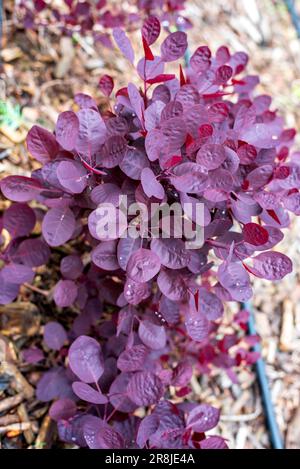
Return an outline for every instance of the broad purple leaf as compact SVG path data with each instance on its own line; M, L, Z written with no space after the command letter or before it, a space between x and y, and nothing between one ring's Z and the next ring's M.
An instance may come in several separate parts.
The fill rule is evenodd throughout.
M69 255L64 257L61 261L60 266L60 270L64 278L71 280L74 280L78 278L81 274L83 270L83 264L81 258L77 255Z
M78 293L78 288L75 282L71 280L59 280L54 289L54 292L53 297L55 302L57 306L62 307L67 307L72 305L75 301L77 297Z
M129 236L127 237L121 238L118 243L117 250L117 256L118 262L121 268L126 271L128 261L132 254L140 248L141 240L138 238L133 238Z
M21 243L18 247L17 251L13 257L13 260L17 263L21 262L29 267L37 267L47 263L49 259L50 255L50 250L47 244L43 240L36 238L32 239L27 239L21 242Z
M186 127L184 119L180 117L173 117L161 123L161 131L165 142L168 146L169 151L175 151L179 149L185 143L186 137Z
M181 362L180 362L173 371L172 376L172 385L176 387L180 387L187 386L189 383L192 377L193 373L193 368L191 364L186 360Z
M27 283L31 283L33 280L35 274L34 273L30 267L20 264L15 263L11 263L3 267L1 272L6 283L10 284L15 284L20 285L27 282Z
M220 168L210 172L209 175L209 186L206 190L204 194L205 198L213 202L218 202L227 199L227 195L233 188L234 183L233 178L230 172L224 169Z
M182 116L183 112L183 107L181 103L177 101L170 101L164 108L161 114L161 119L162 121L170 119L174 117L178 117Z
M57 322L52 321L48 323L47 323L44 328L44 341L47 346L51 349L56 350L60 350L63 346L67 340L67 335L65 330L61 324Z
M133 319L134 321L135 308L131 306L128 306L121 309L120 310L118 314L117 332L116 335L119 336L121 332L126 333L124 334L129 335L132 329Z
M118 269L119 265L116 252L117 246L117 242L114 240L102 242L98 244L91 254L91 258L94 264L103 269L109 271Z
M72 388L75 394L81 399L90 403L95 404L104 404L108 402L108 401L107 397L91 386L89 384L78 381L72 383Z
M184 242L180 239L172 238L168 239L159 238L151 240L151 250L156 253L159 257L162 265L172 269L178 269L186 267L188 265L190 258L190 251L186 250Z
M124 441L121 435L104 421L96 417L93 417L93 420L87 421L84 425L84 437L90 449L119 449L124 448Z
M149 198L154 197L158 199L162 200L165 194L164 188L163 187L157 180L154 173L153 172L150 168L147 167L142 170L141 175L141 181L143 189L146 194Z
M251 164L256 158L257 157L257 153L256 149L253 145L245 144L238 148L237 153L241 164Z
M98 111L97 103L95 101L92 97L84 93L77 93L74 98L75 103L81 108L79 109L93 109L97 111Z
M19 285L18 285L14 283L10 283L6 281L5 276L4 277L1 270L0 272L0 304L8 304L12 302L17 296L19 291Z
M100 91L105 95L103 96L109 97L113 90L114 86L114 82L112 77L106 74L102 76L99 81L99 87Z
M296 215L299 216L300 214L300 193L294 193L285 197L283 202L286 209L292 212Z
M201 46L196 49L196 50L191 57L190 62L190 64L193 70L198 73L200 72L204 72L210 67L211 63L211 53L210 49L206 46Z
M72 111L65 111L60 114L57 121L55 130L55 134L57 142L61 145L61 147L68 151L72 151L74 149L75 143L77 139L79 128L79 121L77 115Z
M138 406L138 405L133 402L127 394L127 386L130 380L134 373L123 372L117 376L111 385L109 391L110 399L110 403L117 409L121 412L125 412L130 413L134 411Z
M280 180L280 186L285 189L292 189L296 187L299 187L300 183L300 166L296 165L290 165L289 168L289 176L282 180Z
M207 404L200 404L190 411L187 420L187 427L192 429L196 432L205 432L215 427L218 423L220 416L220 411L214 407Z
M164 102L159 101L155 101L150 105L149 105L144 114L145 120L145 127L147 131L154 129L159 126L160 121L161 117L161 113L165 106Z
M57 422L60 420L68 420L73 417L76 413L77 410L76 405L74 401L68 398L63 398L54 402L51 406L49 410L49 414L52 419Z
M187 296L187 289L186 284L182 275L180 275L177 271L169 270L161 271L157 279L158 286L163 294L169 299L173 301L185 301Z
M74 341L69 350L69 363L72 370L84 383L94 383L98 381L104 370L104 365L102 353L100 345L95 339L84 335L79 337Z
M185 324L188 335L196 342L201 342L208 338L210 325L209 326L209 321L204 314L193 311L187 315L185 319Z
M163 295L162 295L161 299L159 303L159 312L164 320L169 324L175 324L179 322L180 316L179 307L178 303L172 301Z
M225 147L225 153L226 157L224 161L221 166L224 169L228 171L232 174L236 173L238 171L239 167L239 162L240 164L239 158L236 152L231 149L227 147Z
M179 90L176 95L176 101L174 102L179 102L184 110L185 111L190 109L191 107L199 104L200 98L199 94L195 86L188 84L184 84L186 85L181 86Z
M252 188L254 189L258 189L264 186L271 180L273 172L273 167L270 165L264 165L258 167L252 171L247 175L247 180Z
M124 449L124 442L123 438L120 434L120 433L115 430L110 426L106 424L102 426L97 435L98 449Z
M42 227L42 232L45 239L48 244L53 247L62 245L68 241L72 236L75 229L75 218L72 211L67 207L63 207L61 208L57 207L49 210L46 214L43 220Z
M222 303L218 297L213 293L208 291L204 288L199 288L199 312L203 314L210 320L215 320L219 318L223 315L224 308Z
M170 178L171 182L177 190L190 193L198 194L204 191L209 185L208 178L207 174L204 173L200 165L193 163L184 163L175 167L173 171L175 175Z
M282 240L284 236L282 232L277 228L272 226L266 225L263 227L267 230L269 238L267 243L261 246L256 247L256 250L261 251L259 250L263 251L268 250L272 248L276 245Z
M29 234L33 230L36 221L36 217L34 211L27 204L21 203L15 203L10 206L3 214L3 227L10 233L12 237L25 236Z
M58 152L59 148L54 135L50 132L40 126L34 125L29 132L27 136L26 141L27 147L32 156L38 161L42 163L45 163L55 158Z
M216 54L216 60L219 65L227 63L230 59L230 53L227 47L225 46L221 46L217 49Z
M86 170L80 162L76 161L63 161L58 164L57 170L57 176L60 183L63 187L69 191L74 194L82 193L85 188L86 188L88 180L88 175Z
M8 176L1 181L0 185L3 195L10 200L17 202L26 202L31 200L35 198L42 192L43 188L39 181L35 179L27 177L21 176Z
M54 399L63 398L71 398L71 399L75 397L72 390L70 382L66 374L65 368L60 367L56 367L58 368L53 368L43 374L37 385L36 396L39 401L46 402L50 401Z
M127 88L128 92L129 99L133 110L141 122L143 122L143 115L145 108L144 102L142 96L141 96L139 91L135 85L131 83L129 83Z
M165 157L165 151L166 150L161 147L161 139L163 139L163 136L160 130L156 129L153 129L148 132L145 139L145 148L147 156L150 161L155 161L161 157Z
M177 60L183 56L187 48L187 35L183 32L178 31L168 35L161 45L161 57L164 62L169 62Z
M170 402L165 400L166 401L160 401L155 407L153 414L159 418L159 429L149 438L149 445L151 446L163 448L174 448L181 449L183 445L182 438L185 428L184 414L178 407Z
M131 43L127 36L123 30L119 28L114 28L113 31L113 37L116 43L120 50L127 59L133 64L134 62L134 51L132 47Z
M108 168L114 168L120 164L126 152L127 147L127 143L125 138L119 135L115 136L108 137L97 157L97 163L101 166Z
M118 359L117 364L118 368L122 371L127 372L135 371L143 369L144 363L149 352L147 348L143 345L137 345L127 349L121 353Z
M141 180L141 174L143 169L149 167L149 161L145 153L139 149L132 147L127 147L127 149L123 159L122 160L119 165L121 169L126 175L132 179L137 180Z
M84 425L92 420L97 419L97 417L84 413L79 413L67 421L61 420L57 423L58 434L61 441L66 442L73 445L75 444L81 447L86 447L87 444L84 438Z
M90 449L100 449L100 445L98 441L98 436L101 428L105 425L107 425L103 420L98 417L92 415L88 415L88 419L87 420L83 422L83 436L86 443Z
M127 134L129 129L129 124L126 119L127 118L120 116L116 116L118 117L113 117L106 121L107 129L109 135L121 135L123 136Z
M110 183L103 183L105 184L100 184L95 187L92 191L90 195L91 199L94 203L98 205L104 203L108 203L112 204L116 207L119 206L121 195L122 194L121 190L116 184Z
M243 266L239 263L229 263L225 262L218 268L218 278L222 286L227 290L228 290L233 299L237 301L245 301L251 298L252 292L249 275Z
M260 254L253 258L253 263L255 274L260 277L269 280L280 280L292 271L292 263L290 259L284 254L277 252L273 251L269 251Z
M127 392L130 397L137 405L142 406L146 406L151 405L157 403L162 396L164 391L164 387L161 381L154 373L147 371L141 371L134 373L127 386Z
M156 56L155 55L154 60L150 61L148 61L144 58L143 58L138 62L137 67L137 71L141 79L146 81L150 79L154 79L158 76L159 76L163 75L164 71L164 62L162 62L161 58Z
M159 272L161 265L160 259L154 252L143 248L141 248L132 254L128 262L127 267L127 273L131 279L137 282L144 283L150 280Z
M77 114L79 121L79 127L78 136L75 145L75 149L82 158L86 160L90 163L93 163L96 154L100 151L101 147L105 140L106 132L107 132L105 124L100 115L96 110L92 109L81 109Z
M142 35L146 40L149 46L153 44L157 39L159 37L161 28L159 19L157 17L153 16L149 16L144 22L142 28Z
M166 344L166 332L164 326L159 326L146 319L141 321L139 325L138 333L141 340L146 346L153 350L159 350L164 348Z
M207 266L207 257L202 253L198 251L194 250L190 253L190 260L187 267L192 273L197 274L201 273Z
M200 444L201 449L210 449L214 450L219 449L228 449L228 447L226 443L225 442L224 438L223 438L219 436L209 436L209 437L201 441Z
M149 439L157 430L159 426L159 418L157 415L151 414L144 417L139 426L138 431L136 438L137 443L140 448L144 448L146 444Z
M108 241L109 240L113 240L121 237L125 232L127 228L127 217L124 212L118 209L114 209L111 204L101 204L97 209L91 212L88 218L88 224L89 230L92 236L96 239Z
M132 305L137 305L150 296L151 292L148 283L143 283L132 280L134 279L128 278L124 286L124 296L127 302Z
M197 163L203 167L208 170L212 170L217 168L221 166L221 164L225 161L226 157L225 149L222 145L214 144L204 144L200 149L197 154Z
M259 148L263 148L267 149L276 146L279 135L281 131L281 124L265 123L254 123L251 127L243 129L240 134L240 139L246 142Z

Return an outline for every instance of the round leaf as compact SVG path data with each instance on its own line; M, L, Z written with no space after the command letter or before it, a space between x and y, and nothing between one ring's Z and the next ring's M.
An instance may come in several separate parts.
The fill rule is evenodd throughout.
M144 283L148 281L154 277L159 271L161 266L160 259L154 252L147 249L140 248L132 254L128 262L127 267L127 273L130 277L132 279L137 282Z
M67 207L56 207L49 210L43 219L42 228L43 235L47 243L51 246L58 246L62 245L70 239L75 229L75 218L72 211Z
M75 394L81 399L90 403L95 404L104 404L108 402L108 401L107 397L91 386L89 384L77 381L72 383L72 388Z
M135 373L130 380L127 386L127 392L130 397L137 405L142 406L146 406L151 405L157 403L162 396L164 391L163 385L161 381L154 373L146 371L141 371Z
M93 338L84 335L79 337L74 341L69 350L69 363L72 370L84 383L93 383L98 381L104 370L104 364L100 344Z
M148 320L142 320L139 325L138 333L141 340L146 346L153 350L158 350L164 348L166 344L166 334L164 326L160 326L153 323Z

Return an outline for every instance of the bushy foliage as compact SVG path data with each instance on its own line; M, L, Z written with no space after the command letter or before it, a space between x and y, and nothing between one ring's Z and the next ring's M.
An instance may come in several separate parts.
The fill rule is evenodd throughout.
M112 47L110 32L112 28L121 27L128 29L137 29L141 24L142 19L150 15L157 15L166 27L177 25L186 29L190 27L190 21L182 15L185 0L131 0L129 3L129 9L122 6L122 2L113 2L105 0L94 1L90 0L81 1L79 0L64 0L58 4L54 1L38 0L22 0L16 3L15 12L16 17L21 19L25 28L34 29L38 27L46 27L57 30L66 35L72 35L79 32L81 35L92 34L95 40L108 47Z
M2 217L1 224L12 237L1 256L5 264L0 273L0 303L9 303L17 297L20 284L33 281L35 268L48 262L52 252L62 256L58 248L68 242L70 254L61 258L59 279L53 291L53 299L58 308L71 308L78 313L71 329L67 332L57 321L45 325L44 342L57 353L57 367L45 373L38 384L37 397L44 402L56 399L49 412L58 423L60 437L64 440L92 448L157 447L196 448L222 448L227 446L221 437L204 435L218 423L219 411L210 405L188 401L192 374L208 373L214 367L223 367L234 381L234 366L254 363L258 356L249 350L258 337L244 337L248 313L241 311L231 320L235 333L228 334L222 324L224 303L232 301L244 302L252 296L250 275L269 280L280 280L293 269L289 257L271 249L283 239L282 229L289 226L289 212L300 214L300 176L299 153L289 153L295 134L294 129L284 129L282 118L270 109L270 96L252 94L259 77L243 74L248 58L244 52L231 53L222 45L213 57L207 45L199 47L192 55L188 69L178 68L178 76L166 72L167 63L180 61L187 49L187 35L183 32L170 33L162 42L159 56L154 56L151 47L160 34L160 21L152 16L142 26L144 56L137 62L136 69L141 88L132 83L116 92L114 109L100 113L95 101L85 94L75 95L75 108L59 115L54 134L38 126L32 127L27 138L28 151L42 166L29 177L9 176L1 181L2 194L13 202ZM138 227L142 236L135 239L118 234L107 239L101 237L97 228L102 216L97 207L109 202L120 216L123 212L121 194L141 207L153 204L189 203L193 210L181 216L195 222L193 207L201 202L204 212L202 223L205 243L196 249L189 249L185 238L155 236L148 228L148 220L143 211L137 216L120 217L122 235L130 225ZM132 64L136 64L132 44L121 29L115 29L112 34L121 51ZM109 99L114 87L111 77L105 76L100 79L100 88ZM41 223L42 234L30 234L37 221ZM36 351L32 350L32 361L38 360ZM175 390L176 398L169 393L171 385ZM162 230L161 219L157 231Z

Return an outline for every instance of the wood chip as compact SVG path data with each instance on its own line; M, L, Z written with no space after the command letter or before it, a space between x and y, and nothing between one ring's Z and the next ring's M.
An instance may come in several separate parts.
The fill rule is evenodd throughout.
M37 307L33 303L25 302L19 302L17 303L13 303L9 305L4 306L0 306L0 332L4 335L9 336L20 335L24 335L28 337L35 335L39 332L40 326L40 322L41 318Z
M19 404L24 400L24 394L22 393L20 393L14 396L5 398L0 401L0 412L4 412L9 410L15 407Z
M47 449L51 447L52 438L55 430L55 422L47 415L43 420L42 424L35 442L35 449Z
M66 37L62 37L60 41L61 57L56 66L55 73L56 78L62 78L67 74L70 69L71 68L75 53L72 38Z
M0 427L6 426L12 424L20 422L20 418L18 414L6 414L8 415L0 416Z
M294 327L294 306L292 300L286 299L283 304L283 313L281 330L280 337L279 346L281 351L286 351L284 352L292 351L295 345L293 344L295 336Z
M21 422L29 422L29 417L25 406L24 403L21 403L18 407L17 412L20 418ZM29 445L33 442L34 438L34 434L31 428L31 426L29 429L24 431L24 436L26 440L27 444L29 444Z
M0 435L2 434L6 434L10 432L12 432L14 433L9 436L11 437L16 436L21 432L23 432L29 430L31 427L31 423L29 422L20 422L22 423L17 423L8 425L6 426L0 427Z
M21 58L23 55L22 50L18 47L13 47L11 48L6 48L2 50L0 54L4 62L10 62L17 59Z
M5 373L8 375L12 377L12 379L11 384L14 389L20 393L23 393L26 398L29 399L33 397L34 395L34 388L30 385L26 379L22 374L17 368L16 366L12 364L7 362L4 362L0 364L0 375L1 373Z

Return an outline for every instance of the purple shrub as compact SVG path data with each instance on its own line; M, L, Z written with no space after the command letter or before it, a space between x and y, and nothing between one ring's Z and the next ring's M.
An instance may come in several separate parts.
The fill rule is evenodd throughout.
M248 313L242 310L230 321L234 331L230 334L222 329L224 302L248 300L252 295L250 276L279 281L293 269L288 256L272 250L283 238L282 229L289 226L289 212L299 214L300 165L298 152L289 152L295 136L293 129L284 129L282 118L270 109L271 99L265 95L253 95L258 77L243 74L248 58L242 51L231 55L226 47L220 47L214 57L206 46L199 47L192 56L189 69L178 71L178 77L167 72L167 64L181 59L187 48L187 38L184 32L171 33L161 44L161 57L152 56L151 45L159 36L158 20L151 18L143 26L144 56L136 63L130 41L120 29L114 30L113 36L125 57L136 66L140 89L132 83L116 92L114 110L100 113L94 99L82 94L75 96L77 110L61 113L53 134L35 125L30 131L26 140L29 151L42 165L31 177L9 176L1 181L2 194L13 202L0 221L11 237L0 255L4 265L0 273L0 302L6 304L16 299L20 284L32 281L35 268L48 262L52 250L67 243L73 254L60 258L61 277L51 293L58 308L73 308L79 312L69 332L54 321L45 326L44 343L58 353L57 366L44 374L37 387L37 397L44 402L56 399L49 412L57 423L61 440L92 448L222 448L227 446L220 436L205 436L218 422L219 410L204 403L191 403L191 376L210 372L215 366L223 369L236 381L235 367L254 363L258 355L249 348L259 339L255 336L244 337ZM181 219L189 219L194 227L198 222L196 207L201 204L202 244L191 250L187 236L163 238L163 218L158 218L157 237L149 228L149 218L142 208L174 202L183 207ZM102 222L100 207L108 202L115 210L108 220L117 230L105 239L99 227ZM125 215L123 203L125 194L130 202L138 204L139 213ZM113 82L106 76L101 85L105 97L112 93ZM136 226L141 236L135 238L123 235L130 226ZM29 235L37 219L41 222L41 234ZM175 389L177 400L173 403L170 386ZM38 202L39 209L29 207L32 200Z
M187 30L191 25L190 21L182 15L185 5L185 0L131 0L129 11L122 7L121 3L114 2L113 4L108 0L101 0L97 1L89 0L64 0L63 7L59 8L52 2L46 2L43 0L22 0L17 3L15 9L16 17L21 19L26 29L32 29L46 27L55 30L60 30L63 34L72 36L75 32L83 35L91 33L96 41L107 47L112 47L112 43L110 33L113 28L125 27L127 30L137 29L141 23L142 19L151 15L156 15L163 21L165 26L170 25L176 25Z

